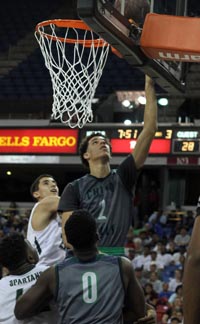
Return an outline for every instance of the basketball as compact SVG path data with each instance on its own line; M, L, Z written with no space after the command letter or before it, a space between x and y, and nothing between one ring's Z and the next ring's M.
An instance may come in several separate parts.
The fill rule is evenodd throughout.
M150 6L148 0L124 0L125 2L125 7L124 16L129 19L133 19L139 26L143 25L146 14L149 13L150 9ZM121 1L123 0L115 0L114 6L117 10L121 12Z

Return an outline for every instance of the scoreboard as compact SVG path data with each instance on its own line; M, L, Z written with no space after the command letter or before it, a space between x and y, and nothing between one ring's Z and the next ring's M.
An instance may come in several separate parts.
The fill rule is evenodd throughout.
M155 136L150 147L149 154L153 156L158 155L162 156L195 155L200 155L200 127L194 126L170 125L172 126L158 126ZM97 127L93 128L91 127L82 130L81 137L87 135L88 135L92 132L100 132L105 135L110 139L112 147L112 154L128 154L135 146L139 135L143 127L138 125L128 126L129 127L122 126L118 127L114 126L107 127L109 128Z
M134 148L137 142L138 137L144 127L140 124L133 124L129 126L124 126L124 124L93 124L87 125L81 129L77 128L73 129L61 126L55 127L33 127L29 128L25 127L11 128L0 128L0 155L7 154L34 154L43 155L47 154L62 155L78 155L78 149L80 141L84 136L89 135L93 132L99 132L107 136L110 140L112 147L112 155L122 155L129 154ZM192 125L176 124L159 124L150 148L149 153L150 156L200 156L200 127Z

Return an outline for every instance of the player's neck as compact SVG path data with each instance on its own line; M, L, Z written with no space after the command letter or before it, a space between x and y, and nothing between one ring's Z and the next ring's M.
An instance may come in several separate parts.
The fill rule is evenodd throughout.
M33 269L35 266L36 265L32 264L25 262L27 263L24 263L14 270L10 271L10 274L13 275L21 275L26 273Z
M109 162L105 163L102 163L98 161L98 163L91 163L90 166L90 173L93 177L94 176L98 178L103 178L107 176L108 174L109 176L110 170L110 166Z
M75 248L74 251L74 255L79 259L82 261L86 261L91 259L95 257L98 253L98 251L96 247L93 247L93 248L85 250L78 250L78 252Z

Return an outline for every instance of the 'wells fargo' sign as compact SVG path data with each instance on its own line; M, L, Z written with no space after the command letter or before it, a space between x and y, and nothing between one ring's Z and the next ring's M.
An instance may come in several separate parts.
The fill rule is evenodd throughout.
M53 154L57 154L61 153L70 154L77 154L78 130L72 129L37 129L0 129L0 153L8 153L13 154L17 153L24 154Z

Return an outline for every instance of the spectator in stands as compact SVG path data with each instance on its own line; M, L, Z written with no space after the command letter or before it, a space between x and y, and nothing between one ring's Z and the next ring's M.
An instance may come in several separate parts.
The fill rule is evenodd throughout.
M151 248L156 251L157 251L157 246L160 241L160 238L157 233L153 232L152 231L151 238L152 238L151 243Z
M171 317L175 317L174 316L180 319L181 321L183 318L183 298L178 297L177 296L171 305Z
M129 259L130 260L132 261L135 257L135 250L132 248L126 248L125 250L125 254Z
M175 255L173 254L179 251L179 250L176 245L174 241L174 238L170 238L167 244L166 245L166 252L172 255Z
M135 245L133 241L134 238L133 227L130 227L127 234L126 239L126 241L124 247L126 248L130 248L135 249Z
M167 323L171 324L178 324L183 323L178 317L174 317L174 316L169 320L171 321Z
M154 292L155 290L158 295L162 290L162 282L159 278L158 280L158 276L156 272L151 272L150 275L149 281L153 286Z
M188 244L190 240L190 235L188 233L186 228L184 227L183 226L180 230L180 233L175 236L174 241L176 245L180 248L181 247L187 247Z
M135 250L136 254L138 254L142 253L143 249L142 241L141 238L137 237L135 237L133 241L135 246Z
M152 241L151 232L149 227L148 224L145 224L142 230L140 231L139 236L139 237L142 241L142 245L145 246L150 246Z
M187 213L187 214L185 218L184 226L188 229L188 233L191 237L192 230L194 223L194 214L192 210L188 210Z
M58 196L59 190L56 182L54 178L50 175L46 174L42 174L34 181L31 187L31 193L33 197L37 202L33 208L30 216L28 225L27 238L33 246L37 249L39 257L39 263L46 265L54 265L57 261L61 261L66 257L66 252L62 240L61 221L59 216L57 212L58 205L60 197Z
M158 269L156 264L153 260L150 265L149 270L145 270L143 271L144 275L144 276L148 281L152 272L156 272L158 276L158 279L162 279L162 275L163 271L160 269Z
M161 298L159 297L156 304L157 321L160 324L162 323L162 319L164 314L165 314L169 311L170 307L168 301L168 299L164 297Z
M175 301L176 297L178 297L183 300L183 288L182 284L181 284L177 286L174 293L173 292L169 298L169 303L171 304Z
M154 289L153 290L153 285L149 282L147 282L144 287L144 289L145 299L147 303L155 307L158 299L158 295Z
M151 261L150 251L150 247L148 246L144 246L143 251L142 253L137 255L133 260L132 263L134 268L138 268L143 267L145 263Z
M167 301L173 293L173 292L169 290L169 286L168 282L163 282L162 286L162 290L159 294L159 298L163 298L161 297L167 298Z
M172 262L173 264L173 258L171 254L167 253L166 248L166 247L165 243L161 242L160 241L157 245L157 249L155 249L153 250L157 250L157 260L163 264L165 268L167 266L169 266Z
M157 256L157 252L152 250L150 253L150 255L151 259L145 262L144 265L144 270L151 271L150 268L150 267L152 264L156 265L156 267L157 269L162 270L164 268L164 264L159 260Z
M176 269L174 275L174 277L171 277L169 281L169 290L173 291L174 293L176 290L177 286L182 285L182 276L183 274L181 270L180 269Z
M157 210L154 210L150 215L148 219L148 223L153 224L156 222L157 218Z
M7 210L6 211L6 215L8 218L12 218L10 217L14 218L15 216L19 216L19 212L18 207L16 202L10 202L10 204Z
M135 275L137 279L143 288L144 288L145 284L149 281L145 278L144 274L143 269L142 267L138 268L135 268Z

